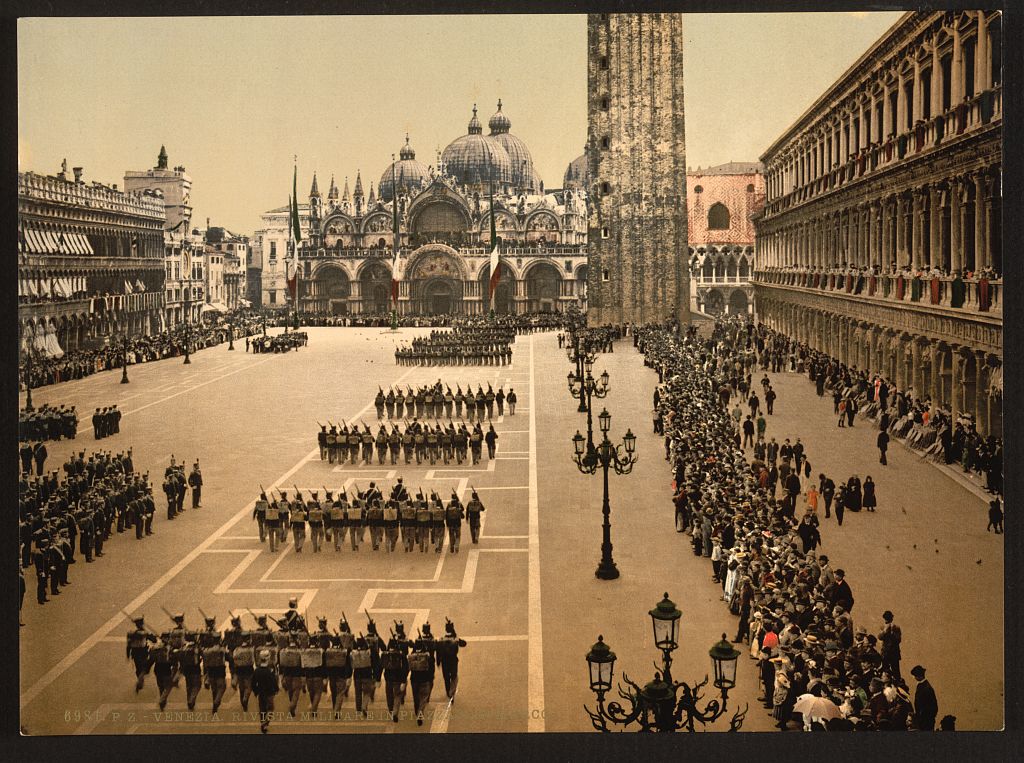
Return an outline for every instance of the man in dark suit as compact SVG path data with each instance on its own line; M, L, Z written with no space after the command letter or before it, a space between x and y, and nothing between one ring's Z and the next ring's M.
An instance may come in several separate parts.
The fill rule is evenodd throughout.
M834 573L835 577L835 582L830 597L830 602L831 606L841 606L846 612L851 612L854 604L854 599L851 588L845 580L845 572L841 569L836 569Z
M934 690L925 676L926 670L921 666L916 664L911 673L917 681L914 699L914 725L918 731L933 731L938 709L937 700Z
M883 429L877 434L877 446L880 453L880 464L887 465L887 461L886 454L889 442L889 434Z

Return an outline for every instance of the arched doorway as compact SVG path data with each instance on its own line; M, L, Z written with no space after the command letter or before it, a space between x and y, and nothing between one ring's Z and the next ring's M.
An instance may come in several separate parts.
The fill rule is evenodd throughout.
M515 279L508 266L503 263L494 295L494 306L495 314L504 315L514 312ZM486 263L481 269L479 278L480 286L480 292L483 302L483 310L486 314L490 309L489 295L490 271L490 264Z
M531 268L526 277L527 287L528 309L532 312L551 312L556 311L560 292L561 275L556 267L549 263L541 263Z
M389 308L391 274L388 265L378 262L369 265L364 269L360 277L362 304L362 312L367 313L387 313Z
M710 290L705 298L704 312L709 315L716 316L721 315L724 311L724 299L722 293L717 290Z
M456 291L454 282L450 279L444 278L437 278L427 281L423 286L423 294L422 298L423 312L430 315L437 315L452 314L455 303Z
M338 266L328 266L319 270L314 280L316 287L315 292L319 308L327 310L331 315L344 315L349 313L348 301L351 293L351 284L347 273Z
M737 289L732 292L729 299L728 313L731 315L747 315L749 303L747 296L743 290Z

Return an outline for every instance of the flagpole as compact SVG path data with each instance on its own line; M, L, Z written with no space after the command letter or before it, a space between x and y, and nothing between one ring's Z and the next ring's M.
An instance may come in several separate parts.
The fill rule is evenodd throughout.
M393 217L393 241L394 255L392 279L395 283L392 305L391 330L396 332L398 328L397 303L399 295L398 292L400 288L397 277L397 270L400 247L399 242L398 207L397 189L395 175L395 156L393 153L392 158L392 195Z
M493 163L491 163L489 169L489 197L491 232L491 238L492 252L498 247L496 233L496 223L493 194L494 190L493 176L494 174ZM492 268L489 278L488 288L489 288L490 317L493 321L495 314L495 302L494 298L496 289L491 287L491 283L494 279L496 268ZM499 254L499 261L497 267L500 267L500 251Z

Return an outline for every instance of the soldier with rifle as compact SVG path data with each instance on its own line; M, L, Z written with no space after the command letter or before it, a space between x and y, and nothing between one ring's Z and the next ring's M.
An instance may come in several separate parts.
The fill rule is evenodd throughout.
M317 493L314 491L308 504L308 521L310 529L313 549L313 553L320 553L323 542L325 532L324 515L324 510L321 504L317 499ZM327 503L330 504L329 495L327 493Z
M368 622L366 639L371 655L371 663L373 684L370 689L370 701L374 700L376 690L380 684L383 668L381 660L382 640L378 634L375 621L372 619L368 612L365 612Z
M151 661L149 644L157 642L157 637L150 629L145 626L144 617L140 616L131 619L135 626L134 630L127 633L126 659L131 659L134 663L136 679L135 693L140 692L144 685L145 676L150 672Z
M442 671L447 695L451 703L453 703L458 684L458 652L460 647L465 647L467 642L457 636L453 622L446 617L445 636L435 642L435 652Z
M357 552L364 537L365 523L365 516L364 501L359 495L358 487L356 485L355 489L356 495L346 513L346 522L350 537L352 550Z
M464 511L457 493L453 490L451 498L445 512L445 523L448 529L449 541L450 553L458 553L461 539L461 533L462 521L464 517Z
M296 553L301 553L306 537L306 510L301 493L296 486L296 495L295 500L292 504L289 516L289 523L292 530L293 540Z
M416 505L412 502L407 500L399 503L399 525L403 544L406 552L411 552L414 546L416 537Z
M444 541L445 517L446 512L442 501L436 492L432 491L432 501L430 509L430 540L435 548L435 553L441 553Z
M210 689L212 697L212 712L217 713L226 689L226 673L227 651L224 647L221 634L215 628L215 618L207 616L200 610L204 617L205 625L205 630L199 634L198 644L201 651L201 656L206 686Z
M389 714L393 722L397 723L400 710L405 701L406 687L409 670L407 655L409 650L410 644L404 631L404 627L401 621L395 621L396 629L391 632L391 638L381 656L387 703Z
M265 492L261 484L261 491L259 499L254 503L253 519L257 522L258 526L260 543L265 542L266 533L267 511L269 503Z

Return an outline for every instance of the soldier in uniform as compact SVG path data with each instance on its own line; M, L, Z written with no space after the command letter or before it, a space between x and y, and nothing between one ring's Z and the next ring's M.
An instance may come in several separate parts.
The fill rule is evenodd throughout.
M280 517L282 510L277 500L271 500L267 505L265 512L265 524L271 552L276 552L281 534L281 521Z
M311 500L308 504L308 520L314 553L320 553L323 542L325 532L324 521L324 511L320 503L317 499L317 494L314 490Z
M167 474L162 486L168 502L167 507L167 520L173 520L176 515L176 485L172 476Z
M506 398L506 402L508 403L509 407L509 415L515 415L515 409L517 401L517 397L514 388L509 387L511 388Z
M472 544L479 544L481 520L481 514L485 509L478 496L478 493L474 490L470 501L466 506L466 513L471 533Z
M350 462L353 466L357 464L359 456L360 444L362 440L357 426L354 423L347 437L349 449Z
M429 504L421 492L417 496L416 509L416 538L421 552L425 552L430 539L431 525L431 514Z
M478 464L481 458L483 434L479 421L474 427L469 439L472 453L472 465Z
M461 527L464 516L463 508L456 492L453 491L450 501L445 514L445 523L448 529L450 553L458 553L461 539Z
M461 386L457 385L457 390L453 397L455 413L456 418L462 418L462 410L464 401L464 397L461 388Z
M235 649L241 645L246 634L241 625L241 620L240 616L231 615L230 620L230 627L223 632L222 642L226 650L225 659L231 672L231 686L233 689L237 687L237 677L233 654Z
M301 663L301 653L297 644L294 632L290 632L288 638L287 645L279 650L278 659L281 682L281 686L289 696L289 713L292 717L296 716L297 705L303 689L303 679Z
M362 460L365 465L372 465L374 440L374 437L368 426L364 424L364 430L361 435L362 451Z
M247 712L249 699L253 690L253 684L255 661L252 632L239 630L238 643L232 647L230 653L231 661L232 683L237 686L240 704L244 712ZM228 630L225 635L225 642L229 643L228 635L234 631ZM232 636L230 643L234 643L236 637Z
M444 539L445 516L446 514L443 503L435 491L432 495L432 502L430 510L430 541L435 547L435 553L441 553L443 547Z
M326 669L324 663L324 651L332 642L331 635L328 630L326 617L318 617L318 630L310 634L310 644L302 650L302 666L305 679L306 690L310 700L311 712L316 713L325 687L326 675Z
M383 538L384 526L384 512L379 499L374 498L370 504L366 514L366 521L369 527L371 544L372 550L377 551Z
M296 493L296 498L291 506L291 510L289 514L289 523L292 530L293 539L296 553L301 553L305 541L306 533L306 512L301 493Z
M485 394L485 402L488 420L493 419L493 413L496 396L490 384L489 383L487 392Z
M34 555L33 560L36 569L37 579L37 600L39 604L44 604L49 600L47 596L47 586L53 571L51 568L50 555L48 551L49 543L49 539L45 537L41 537L36 543L37 549Z
M323 432L323 443L321 446L321 460L324 460L325 456L329 463L333 464L335 461L337 441L337 433L336 426L332 424L329 431ZM325 425L321 425L322 429L325 429Z
M344 490L331 503L329 518L329 525L331 538L336 552L340 551L341 544L344 540L346 532L346 523L345 514L347 506L347 496Z
M152 662L154 675L156 680L159 693L159 709L164 710L171 691L176 685L176 679L174 673L174 664L172 648L167 638L163 635L149 651Z
M353 500L351 505L346 512L346 523L349 532L352 550L357 552L364 537L364 500L357 495Z
M435 668L434 658L426 642L421 638L416 641L407 659L410 667L409 682L411 686L417 725L423 725L423 711L427 705L432 688Z
M441 667L442 673L444 679L447 698L453 703L458 684L458 652L460 647L465 647L467 642L457 636L453 623L447 619L445 628L446 632L444 637L436 641L435 648L437 659Z
M257 521L258 525L260 543L265 542L266 534L267 510L270 506L265 493L261 491L260 498L254 503L253 519Z
M445 465L449 464L453 457L454 424L450 424L448 428L441 427L439 436L442 458Z
M186 485L186 479L184 475L184 465L181 465L176 473L176 509L177 513L181 513L184 509L183 507L185 495L187 490Z
M87 563L93 562L93 551L95 536L95 527L91 509L86 509L80 512L79 520L79 530L80 528L79 541L80 551L84 556Z
M357 715L361 715L365 704L367 707L370 701L373 684L373 679L370 648L365 638L361 635L356 640L353 647L350 651L350 657L353 679L355 686L355 699Z
M383 666L381 659L382 641L377 630L374 620L367 615L368 622L367 629L366 642L369 648L371 656L371 665L373 682L370 689L370 701L373 701L375 697L375 692L381 681Z
M395 409L395 394L393 388L389 388L389 391L385 397L385 407L388 420L393 420Z
M198 643L201 650L201 656L206 686L210 689L212 697L212 712L217 713L226 689L226 669L227 654L222 642L222 636L215 628L215 617L205 617L205 630L199 634Z
M389 500L383 508L383 519L385 550L390 553L393 553L397 544L399 533L399 503L395 500Z
M438 450L439 442L437 430L431 428L427 424L426 431L426 445L428 457L431 465L435 465L438 458Z
M151 665L149 644L157 641L156 636L146 629L143 616L132 618L135 629L127 633L126 659L131 659L134 663L136 680L135 693L139 693L144 685L145 676L149 673Z
M390 453L390 465L396 465L398 460L402 443L402 438L397 426L392 426L392 429L387 439Z
M414 446L414 433L408 425L402 434L402 444L404 453L405 465L411 464Z
M307 632L307 625L302 615L297 611L298 599L292 596L288 603L288 609L285 614L281 625L283 629L292 632L300 631Z
M413 420L416 464L419 466L426 457L426 435L421 424Z
M318 444L320 451L320 455L321 461L327 460L328 453L327 440L327 434L326 425L320 425L320 430L317 435Z
M406 685L409 669L407 655L410 646L401 621L396 621L396 631L392 636L381 656L383 668L387 705L391 719L397 723L400 710L405 701Z
M494 459L496 454L496 444L498 436L492 424L490 425L488 430L484 437L487 447L489 459Z
M399 524L403 545L406 552L411 552L415 543L416 527L416 506L410 499L399 503Z
M405 405L406 399L404 394L400 387L399 387L395 396L395 418L400 419L404 417L405 413Z
M332 701L332 707L336 713L340 710L344 697L348 696L349 685L353 672L353 667L350 657L350 653L355 644L355 638L346 619L343 616L339 623L339 631L335 637L335 651L333 655L329 653L325 654L325 662L328 667L328 680Z
M499 389L495 395L495 401L497 405L497 409L499 417L503 416L504 412L504 405L506 398L505 394L501 385L500 384Z
M385 397L382 388L378 387L378 392L375 397L374 402L374 407L375 405L378 420L384 419Z
M198 633L184 631L184 614L179 614L174 617L177 628L171 630L172 644L177 643L172 653L179 672L185 677L187 706L190 711L194 709L196 700L202 684L201 675L201 657L197 643ZM180 638L175 637L175 630L182 630Z

